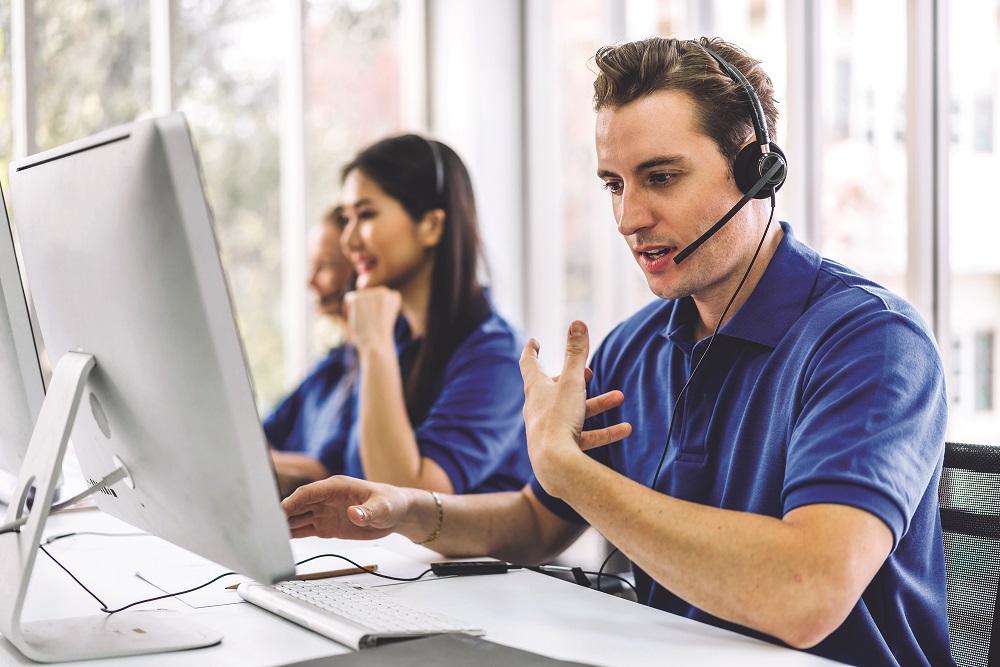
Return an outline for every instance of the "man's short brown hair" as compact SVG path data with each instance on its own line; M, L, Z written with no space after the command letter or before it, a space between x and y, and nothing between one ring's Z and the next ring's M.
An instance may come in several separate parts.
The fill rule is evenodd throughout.
M653 37L643 40L602 47L594 57L599 70L594 85L594 110L621 107L647 95L666 90L685 92L696 106L695 117L701 131L716 143L722 155L732 162L753 130L751 118L752 108L745 90L731 78L705 50L710 49L743 73L757 94L766 118L768 132L773 140L778 115L771 80L759 66L760 62L738 47L718 38L700 38L696 40L680 40L672 38Z

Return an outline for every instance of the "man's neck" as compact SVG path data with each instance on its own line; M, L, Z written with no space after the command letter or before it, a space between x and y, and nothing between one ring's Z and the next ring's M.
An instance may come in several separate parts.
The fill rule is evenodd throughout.
M699 341L713 334L717 326L720 330L735 314L750 297L774 255L783 237L783 230L779 225L770 230L747 278L733 300L733 295L742 280L745 269L735 274L709 298L703 300L693 296L698 315L694 327L694 340ZM728 305L732 298L732 306ZM724 319L720 322L725 312Z

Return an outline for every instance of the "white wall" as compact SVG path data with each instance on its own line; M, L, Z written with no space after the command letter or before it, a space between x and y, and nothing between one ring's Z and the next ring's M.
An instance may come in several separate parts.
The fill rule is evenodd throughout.
M483 240L491 270L494 299L501 313L517 325L524 326L523 201L523 139L521 69L522 48L521 31L521 2L470 2L466 0L427 0L429 59L429 132L454 148L469 167L475 188Z

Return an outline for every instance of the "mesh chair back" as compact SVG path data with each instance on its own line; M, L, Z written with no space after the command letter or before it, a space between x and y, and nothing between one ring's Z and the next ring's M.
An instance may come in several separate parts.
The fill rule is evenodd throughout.
M1000 665L1000 614L997 609L1000 572L1000 447L948 442L946 448L939 495L947 573L948 611L952 653L958 665L964 667Z

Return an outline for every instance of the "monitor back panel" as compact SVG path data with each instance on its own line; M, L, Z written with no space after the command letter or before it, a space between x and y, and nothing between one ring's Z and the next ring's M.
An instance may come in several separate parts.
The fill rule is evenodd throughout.
M0 495L18 473L23 461L44 395L43 382L15 252L12 230L8 223L4 201L0 192L0 303L0 470L10 476L6 479L0 479Z
M131 484L97 496L100 509L223 565L265 582L286 578L294 571L287 533L230 298L188 128L182 113L129 124L10 165L15 220L42 335L54 367L65 351L84 351L97 357L73 430L73 440L84 474L98 480L122 460L131 473Z

